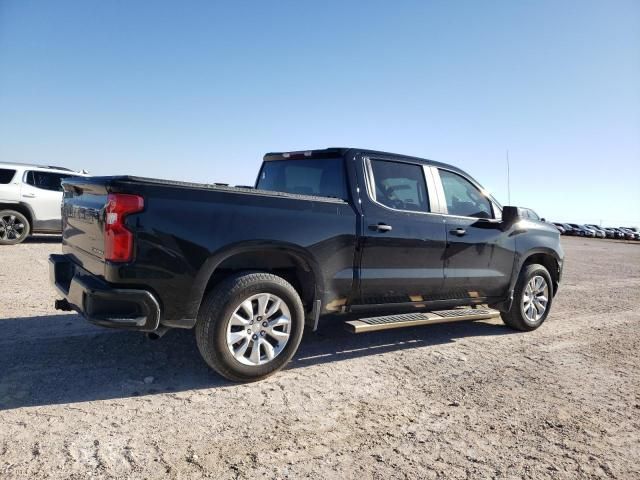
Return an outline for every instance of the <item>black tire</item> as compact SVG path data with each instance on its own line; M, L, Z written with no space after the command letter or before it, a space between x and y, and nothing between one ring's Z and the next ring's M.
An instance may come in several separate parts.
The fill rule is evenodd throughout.
M230 277L221 283L206 295L199 312L195 332L198 348L203 358L208 365L222 376L232 381L245 382L260 380L274 373L284 367L296 352L302 337L304 328L304 311L302 302L297 292L287 281L275 275L266 273L249 273L245 272ZM262 293L277 295L287 306L291 314L289 338L282 351L269 362L261 365L245 365L234 357L226 343L227 327L234 312L242 302L252 296Z
M501 314L503 322L508 326L514 329L522 331L531 331L540 327L547 317L552 307L553 293L553 283L550 275L547 269L543 266L539 264L530 264L523 267L518 278L514 292L514 298L510 310ZM526 287L530 280L536 276L542 276L545 280L548 287L548 295L546 309L540 318L535 321L531 321L526 317L523 306L523 295Z
M0 245L14 245L23 242L29 235L31 228L29 221L24 215L17 211L6 209L8 210L0 210ZM10 221L12 222L11 224L7 223Z

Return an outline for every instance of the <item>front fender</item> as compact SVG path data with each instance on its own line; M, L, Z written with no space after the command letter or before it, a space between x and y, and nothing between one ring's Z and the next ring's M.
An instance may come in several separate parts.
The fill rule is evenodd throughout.
M522 268L532 256L541 254L549 256L555 260L558 265L558 281L559 281L564 258L564 253L560 241L560 236L557 230L551 228L546 225L538 225L538 222L527 222L533 224L533 228L528 228L520 235L516 238L516 255L514 273L510 286L510 290L514 289L519 274Z
M553 229L547 225L540 222L521 220L510 233L516 237L516 249L513 272L504 300L492 306L502 311L507 311L510 309L516 284L522 269L529 259L535 255L544 255L553 258L558 265L557 282L560 282L564 257L564 253L560 243L560 236L557 230Z

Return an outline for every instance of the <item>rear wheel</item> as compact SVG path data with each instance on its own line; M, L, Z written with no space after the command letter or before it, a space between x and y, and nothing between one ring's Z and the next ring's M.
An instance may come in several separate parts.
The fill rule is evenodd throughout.
M28 237L30 230L30 225L26 217L19 212L12 210L0 210L0 245L12 245L20 243Z
M206 296L199 313L196 328L196 340L200 353L208 365L226 378L233 381L252 381L262 379L284 367L295 353L301 340L304 326L304 316L303 305L297 292L288 282L277 276L265 273L245 273L231 277L220 284Z
M501 314L504 323L512 328L523 331L529 331L537 329L545 320L549 313L553 297L553 284L549 273L544 266L537 264L531 264L525 266L520 273L514 293L514 298L510 310Z

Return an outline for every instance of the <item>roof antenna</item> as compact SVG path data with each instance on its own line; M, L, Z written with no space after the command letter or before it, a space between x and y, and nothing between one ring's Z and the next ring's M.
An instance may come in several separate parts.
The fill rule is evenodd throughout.
M508 204L511 205L510 192L510 168L509 155L509 151L507 148L506 153L507 174L507 179L508 199Z

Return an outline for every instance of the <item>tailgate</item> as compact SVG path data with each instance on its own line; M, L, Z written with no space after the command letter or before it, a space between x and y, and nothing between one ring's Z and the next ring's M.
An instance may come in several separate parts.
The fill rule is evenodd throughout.
M107 200L107 184L104 178L84 178L74 177L63 181L64 194L62 208L63 230L63 252L70 255L74 261L93 274L104 275L104 224L105 218L104 211Z

